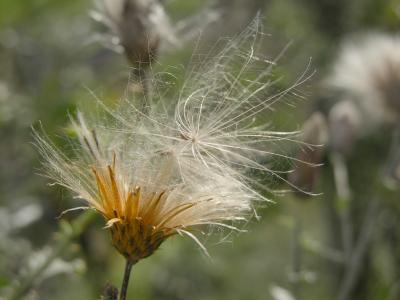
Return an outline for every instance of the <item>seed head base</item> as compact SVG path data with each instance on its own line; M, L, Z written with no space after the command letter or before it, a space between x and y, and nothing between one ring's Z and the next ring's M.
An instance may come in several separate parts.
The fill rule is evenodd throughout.
M130 222L113 224L110 229L113 245L127 260L134 263L153 254L155 250L157 250L161 244L169 235L159 230L157 230L155 226L144 224L140 218L138 218Z

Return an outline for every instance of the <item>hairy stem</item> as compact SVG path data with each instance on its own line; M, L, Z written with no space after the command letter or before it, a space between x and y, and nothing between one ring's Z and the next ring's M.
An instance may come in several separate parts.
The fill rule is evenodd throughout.
M119 300L126 300L127 291L130 277L132 266L135 264L127 259L126 263L123 280L120 293L120 297Z

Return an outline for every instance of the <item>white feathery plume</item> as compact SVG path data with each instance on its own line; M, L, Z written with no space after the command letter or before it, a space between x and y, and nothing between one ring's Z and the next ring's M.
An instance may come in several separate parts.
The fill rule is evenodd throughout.
M257 181L246 175L247 171L254 170L264 172L282 179L280 174L259 163L267 157L277 157L296 160L281 153L275 153L272 149L272 144L279 141L300 142L294 138L299 132L278 132L270 129L268 114L273 113L274 104L288 97L299 98L295 90L313 74L307 68L289 88L274 92L274 77L273 70L279 57L274 60L269 60L259 56L256 49L263 34L260 30L260 19L256 19L245 31L225 45L221 51L213 55L218 45L207 55L200 58L200 64L189 70L186 80L177 97L177 103L173 108L165 107L165 101L160 100L158 104L153 106L149 116L143 116L138 125L135 120L140 119L129 111L127 117L119 114L113 115L128 127L128 131L137 135L146 135L163 148L170 147L179 152L179 165L182 170L193 171L191 159L202 162L202 166L224 174L228 172L251 193L256 193L250 186ZM140 116L141 114L136 108L132 107ZM188 165L187 170L183 166Z

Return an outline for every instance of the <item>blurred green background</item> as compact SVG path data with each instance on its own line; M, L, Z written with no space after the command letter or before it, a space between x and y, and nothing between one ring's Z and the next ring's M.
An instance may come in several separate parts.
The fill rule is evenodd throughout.
M91 90L102 99L118 99L123 93L128 82L129 66L124 56L105 48L97 39L99 27L88 15L94 5L92 1L80 0L0 0L0 293L6 294L34 271L60 239L56 233L60 227L57 217L62 211L76 205L70 194L61 188L47 186L48 180L39 176L40 160L32 143L31 126L42 123L49 135L64 136L68 129L68 113L74 113L77 104L92 101ZM274 198L275 203L260 210L261 220L252 220L246 225L247 233L237 234L218 233L204 239L213 260L205 257L192 241L176 237L169 239L156 254L135 266L128 299L199 299L203 300L244 299L253 300L336 299L344 274L338 242L338 218L335 214L335 193L333 175L328 159L324 158L315 192L323 194L304 199L290 193ZM259 11L263 17L264 31L269 34L262 46L262 52L269 57L276 57L286 45L291 44L274 72L282 78L277 85L286 87L303 72L311 57L316 74L300 88L305 100L292 101L294 107L283 103L272 117L278 129L299 129L304 121L315 110L328 111L333 99L326 100L320 84L329 73L336 58L341 41L350 35L371 31L398 32L400 28L400 2L396 0L221 0L219 5L227 11L216 23L203 28L204 42L212 45L219 37L234 35L246 26ZM378 184L380 167L384 162L390 147L391 131L384 129L381 133L361 138L348 162L354 199L351 211L356 230L361 227L367 201L372 197L378 198L384 208L374 226L376 230L363 261L363 273L357 277L350 299L400 299L399 193L397 188L388 189ZM80 236L67 246L47 270L34 278L32 288L22 299L99 299L106 283L121 284L124 259L110 246L108 232L102 229L103 221L98 217ZM173 23L197 14L209 3L198 0L165 0L166 9ZM181 47L160 53L156 70L188 64L194 43L190 42ZM80 214L72 213L63 218L64 226Z

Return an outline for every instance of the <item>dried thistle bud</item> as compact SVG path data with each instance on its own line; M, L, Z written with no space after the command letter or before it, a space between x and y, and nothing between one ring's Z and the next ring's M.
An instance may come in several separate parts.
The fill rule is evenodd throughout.
M314 112L304 124L301 132L300 139L304 144L305 146L301 148L297 154L296 159L301 162L295 164L295 168L289 175L289 181L303 191L310 193L312 192L319 173L318 165L322 162L325 153L328 140L328 130L325 116L319 112ZM306 193L301 193L301 195L306 195Z
M361 117L359 109L353 101L348 100L344 100L335 104L332 108L329 113L329 126L330 146L333 151L346 155L350 154L358 137L359 137L361 128Z
M96 20L106 25L113 35L112 41L115 46L120 46L133 67L140 69L148 67L156 56L159 49L161 40L173 39L172 31L169 19L160 1L156 0L100 0L98 6L98 12L92 12L92 17Z

